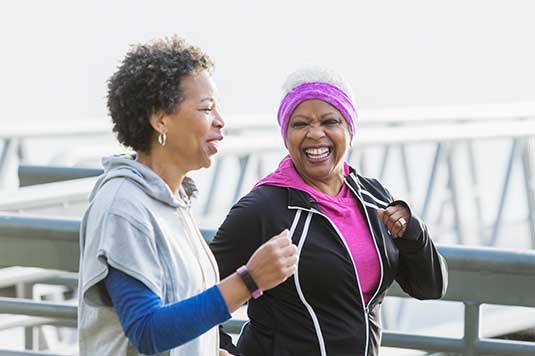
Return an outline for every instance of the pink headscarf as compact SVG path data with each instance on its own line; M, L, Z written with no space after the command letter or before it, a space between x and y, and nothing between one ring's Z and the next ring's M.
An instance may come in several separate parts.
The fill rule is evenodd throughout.
M316 99L324 101L335 107L342 115L348 125L351 138L352 139L355 133L355 124L357 117L357 113L352 100L343 90L331 84L323 82L312 82L299 85L288 92L281 102L278 112L278 121L281 128L281 133L284 140L285 141L290 118L293 112L299 104L306 100Z

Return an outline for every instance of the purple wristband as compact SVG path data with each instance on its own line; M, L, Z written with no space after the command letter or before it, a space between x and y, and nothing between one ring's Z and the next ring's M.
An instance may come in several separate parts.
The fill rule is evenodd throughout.
M241 278L244 283L251 294L251 295L253 299L257 299L264 294L263 293L263 292L258 286L250 274L246 266L244 265L240 267L236 271Z

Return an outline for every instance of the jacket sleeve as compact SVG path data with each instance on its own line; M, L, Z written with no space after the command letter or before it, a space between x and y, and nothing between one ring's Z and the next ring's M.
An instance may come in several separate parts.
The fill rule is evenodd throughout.
M409 295L418 299L437 299L442 298L445 294L447 289L448 275L446 261L439 253L429 235L427 227L417 216L412 215L407 230L402 238L395 239L394 241L398 248L400 253L400 262L397 275L396 280L403 290Z
M230 318L229 311L218 287L214 286L199 294L171 304L164 305L158 296L140 281L121 271L110 266L108 274L104 280L105 287L110 297L124 332L130 341L140 353L150 355L166 351L184 344L206 332L218 324Z
M247 263L250 257L263 242L263 236L265 236L265 229L261 218L262 216L261 212L262 204L258 199L259 195L255 190L243 198L232 208L222 224L219 228L214 238L210 244L210 247L217 261L220 273L220 278L223 279L235 272L241 266ZM223 331L222 327L220 327L220 347L237 356L241 355L237 349L232 343L231 337Z
M394 200L389 192L385 188L385 192L389 195L391 203L388 206L399 205L403 205L411 212L411 218L409 219L407 229L402 237L393 240L399 251L399 262L398 273L396 277L396 281L405 292L411 296L418 299L439 299L445 295L447 288L448 278L447 265L445 259L440 255L429 234L427 226L415 215L412 212L409 205L405 202L401 200Z

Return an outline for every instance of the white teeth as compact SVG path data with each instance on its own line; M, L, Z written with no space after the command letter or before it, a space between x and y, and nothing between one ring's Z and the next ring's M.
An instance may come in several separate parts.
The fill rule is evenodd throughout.
M330 153L330 149L327 147L322 147L320 148L309 148L305 149L305 153L308 158L312 160L322 160L328 157Z
M328 154L329 150L330 149L326 147L323 147L319 148L308 148L304 151L309 155L311 155L318 156Z

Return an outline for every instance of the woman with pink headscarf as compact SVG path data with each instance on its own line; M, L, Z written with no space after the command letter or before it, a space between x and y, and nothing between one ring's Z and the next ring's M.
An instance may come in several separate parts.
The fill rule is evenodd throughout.
M445 294L447 283L447 269L444 260L437 251L423 222L414 215L406 202L394 198L378 180L361 176L344 160L356 133L357 111L348 85L339 75L327 70L313 68L294 72L287 79L278 113L278 121L288 154L276 170L259 181L252 190L235 205L219 229L211 246L219 266L221 278L231 274L248 259L255 250L275 233L287 228L298 251L297 271L294 276L275 288L263 293L256 288L248 306L249 321L243 328L236 347L232 344L228 335L222 334L221 346L236 355L254 356L275 355L279 356L300 355L313 356L378 355L381 336L379 309L389 286L395 281L410 295L419 299L441 298Z

